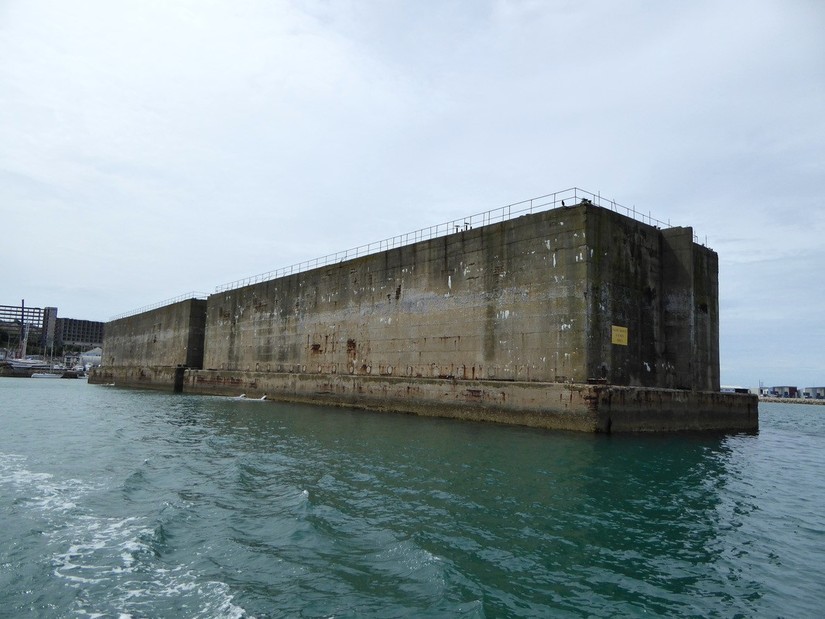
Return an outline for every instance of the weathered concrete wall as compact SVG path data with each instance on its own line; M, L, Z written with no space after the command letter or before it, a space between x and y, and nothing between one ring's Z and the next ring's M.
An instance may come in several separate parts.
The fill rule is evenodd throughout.
M664 322L662 357L668 371L667 387L690 388L716 392L720 389L718 283L718 256L712 250L694 243L692 228L673 228L662 231L662 252L666 276L662 281L662 306Z
M710 391L720 391L719 314L718 269L718 254L710 249L694 244L693 249L694 268L693 266L694 279L693 284L695 313L694 318L694 346L692 350L693 364L692 384L695 388Z
M669 274L668 278L662 282L661 299L664 320L663 325L663 334L662 359L667 377L667 386L677 388L690 388L693 383L695 325L694 256L692 232L692 228L674 228L662 231L662 255L665 268Z
M601 381L619 385L718 390L718 317L716 253L694 244L690 227L664 231L590 204L535 214L354 260L210 296L207 313L205 368L255 371L565 382ZM625 343L616 343L616 327L628 337Z
M718 257L716 253L693 242L693 228L674 228L660 230L604 209L592 209L588 217L588 236L591 268L588 277L590 295L588 373L589 378L604 378L608 384L711 391L719 391ZM626 330L627 343L615 343L612 335L614 326Z
M101 364L106 367L153 367L174 366L202 367L204 344L206 300L190 299L110 322L106 324Z
M588 311L589 330L588 379L602 379L609 384L657 387L670 387L664 370L662 328L663 314L659 296L664 274L660 245L660 230L607 210L590 208L588 224L589 249L588 293L590 300ZM614 329L622 330L625 340L614 337Z
M419 243L208 297L204 368L363 375L550 381L587 379L585 367L587 265L584 233L587 210L583 207L550 211Z

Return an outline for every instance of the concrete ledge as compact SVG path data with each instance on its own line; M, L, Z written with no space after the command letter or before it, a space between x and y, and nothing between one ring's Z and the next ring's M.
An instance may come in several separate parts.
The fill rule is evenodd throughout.
M614 432L670 431L674 430L687 431L741 431L752 432L758 430L758 397L750 394L654 389L638 387L604 386L598 392L598 401L596 407L609 426L607 431Z
M163 391L173 391L175 382L176 366L150 366L145 367L99 367L92 370L87 381L91 384L114 384L121 387L158 390Z
M402 377L232 371L222 370L184 370L181 390L186 393L234 396L244 393L251 398L266 397L273 400L360 408L382 411L500 423L549 429L591 432L758 431L758 398L751 395L582 384L480 380L431 379ZM173 367L149 368L104 368L96 369L90 377L89 383L111 383L127 387L173 390L177 369Z

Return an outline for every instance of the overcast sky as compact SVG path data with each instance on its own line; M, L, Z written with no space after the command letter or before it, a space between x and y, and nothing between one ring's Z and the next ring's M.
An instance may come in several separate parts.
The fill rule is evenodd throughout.
M531 1L91 0L0 0L0 305L58 306L61 317L99 320L191 291L213 292L219 284L572 186L582 187L677 225L689 225L720 257L721 360L723 384L825 386L825 2L818 0L653 2L566 0Z

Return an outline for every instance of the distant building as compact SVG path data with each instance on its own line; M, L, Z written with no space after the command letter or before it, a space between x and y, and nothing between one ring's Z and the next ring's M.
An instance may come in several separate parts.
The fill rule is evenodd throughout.
M796 398L800 397L798 387L794 386L775 386L770 388L768 394L774 397L789 398Z
M825 399L825 387L807 387L803 389L803 398L808 399Z
M57 321L57 338L60 345L84 349L96 347L102 347L104 335L104 323L93 321L68 318L59 318Z
M104 323L100 322L67 318L58 318L58 307L26 307L24 300L18 305L0 305L0 348L6 348L10 354L22 354L21 346L24 341L30 346L36 346L46 351L61 347L68 346L84 350L103 345Z
M1 347L11 348L10 352L17 352L24 340L34 345L44 348L51 348L55 343L57 308L53 307L40 308L34 307L26 307L24 301L20 305L0 305L0 331L3 335Z
M101 363L102 347L96 347L83 353L79 356L79 360L82 366L87 369L91 367L99 367Z

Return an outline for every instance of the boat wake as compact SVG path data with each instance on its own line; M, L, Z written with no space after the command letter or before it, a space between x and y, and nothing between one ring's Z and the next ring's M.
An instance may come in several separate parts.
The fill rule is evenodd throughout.
M164 519L175 516L175 510L162 510L158 517L136 516L121 517L97 513L88 507L89 499L108 490L100 485L75 479L59 480L48 474L27 469L25 457L0 453L0 495L13 495L17 518L30 520L26 528L40 532L39 539L44 539L52 577L62 579L76 593L63 603L73 607L62 609L68 614L84 617L119 616L123 618L153 616L171 616L181 612L182 616L205 618L251 619L243 609L235 604L228 585L201 573L193 563L177 563L170 553ZM3 563L14 564L13 557L3 557Z

